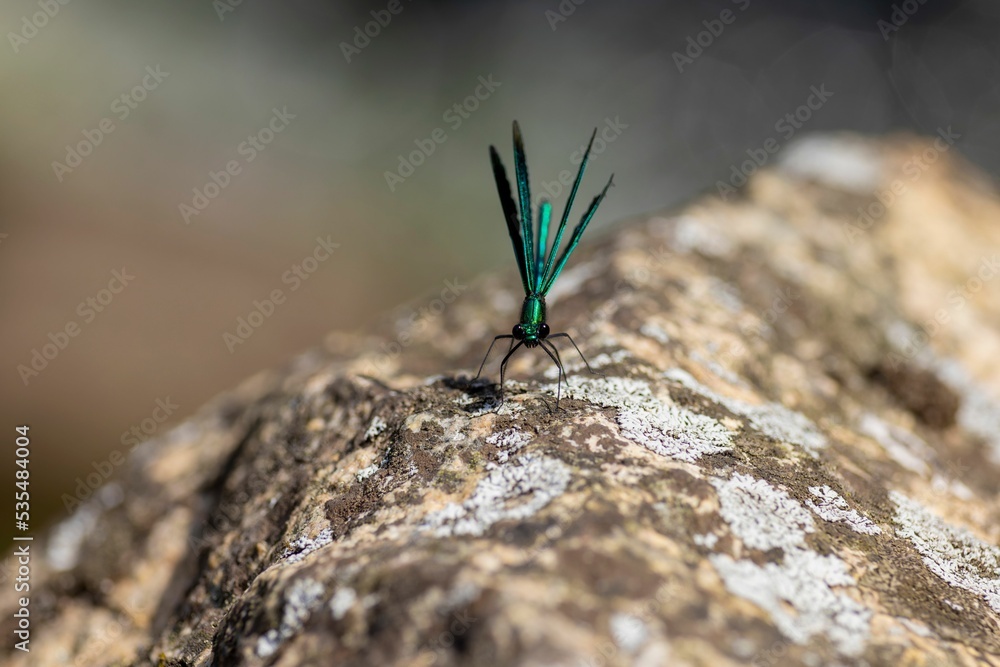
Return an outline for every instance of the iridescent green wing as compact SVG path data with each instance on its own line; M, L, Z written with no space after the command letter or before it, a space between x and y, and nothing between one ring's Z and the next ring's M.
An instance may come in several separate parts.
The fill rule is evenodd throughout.
M534 292L539 293L541 289L544 273L544 265L546 254L546 246L548 238L552 207L548 200L542 200L539 207L538 231L536 240L535 261Z
M583 157L575 180L571 190L549 255L545 263L538 281L538 286L536 290L540 293L544 293L541 288L544 283L551 283L555 279L548 275L558 251L568 220L570 212L588 162L590 151L596 136L597 128L595 128Z
M542 287L540 294L543 296L548 292L566 264L570 256L578 244L586 228L606 194L613 181L613 173L608 182L599 195L594 198L580 222L573 231L569 242L553 269L552 273L545 282ZM554 245L553 252L557 249Z
M515 166L515 172L520 203L521 225L521 233L523 252L523 260L526 267L527 281L528 288L534 288L536 283L535 276L535 263L533 253L534 249L533 240L530 189L523 140L519 126L516 119L513 123L513 142Z
M524 242L521 235L520 222L515 201L512 196L511 189L503 164L495 148L490 145L490 156L495 180L509 234L518 266L525 294L528 294L531 290L526 266Z

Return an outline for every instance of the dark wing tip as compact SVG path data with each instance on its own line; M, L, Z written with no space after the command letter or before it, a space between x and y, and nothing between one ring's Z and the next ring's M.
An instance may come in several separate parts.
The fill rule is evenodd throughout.
M513 137L514 143L516 147L523 151L523 138L520 127L516 119L513 123Z
M589 156L591 150L594 142L596 138L596 134L599 128L595 127L589 140L585 153L585 158ZM585 163L583 161L581 164L581 173Z

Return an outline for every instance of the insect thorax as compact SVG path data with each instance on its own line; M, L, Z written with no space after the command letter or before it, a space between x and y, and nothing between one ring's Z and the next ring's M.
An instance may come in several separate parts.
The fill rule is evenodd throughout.
M546 308L544 297L535 295L528 295L524 300L521 311L520 322L527 336L533 337L537 334L537 326L546 321Z

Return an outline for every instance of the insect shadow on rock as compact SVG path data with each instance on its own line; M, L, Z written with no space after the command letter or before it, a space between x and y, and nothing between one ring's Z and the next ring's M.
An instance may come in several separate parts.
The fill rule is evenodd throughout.
M568 332L551 333L547 320L545 297L562 271L579 242L585 230L613 182L613 174L601 192L593 200L572 233L566 247L558 254L572 206L583 176L597 131L595 128L583 157L552 244L548 246L552 205L544 198L539 205L537 225L533 225L529 182L523 140L518 123L513 121L514 162L519 202L515 202L504 166L495 148L490 145L490 154L492 169L525 294L519 322L514 326L511 333L496 336L489 347L475 379L479 378L495 343L501 339L510 339L510 346L500 365L500 401L503 402L503 387L507 362L522 345L527 348L541 347L558 367L556 409L561 397L561 383L566 374L558 350L552 342L553 338L566 338L577 351L591 373L603 375L593 369Z

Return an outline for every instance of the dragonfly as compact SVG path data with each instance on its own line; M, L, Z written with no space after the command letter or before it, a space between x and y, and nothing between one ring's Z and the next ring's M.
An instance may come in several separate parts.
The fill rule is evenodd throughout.
M591 373L597 374L568 332L550 333L545 298L576 248L584 232L613 183L614 173L601 192L594 198L571 234L568 242L560 255L559 248L563 238L572 206L583 177L597 131L595 127L581 162L552 244L548 244L553 205L545 198L539 202L537 224L533 224L530 191L523 137L516 119L513 123L514 166L519 202L515 202L504 165L495 147L491 145L489 149L492 169L525 295L519 320L510 333L497 335L490 345L476 376L478 380L496 341L510 339L510 346L500 365L500 399L502 404L506 366L512 355L522 346L529 348L541 347L558 367L557 408L561 397L561 383L566 374L559 352L551 340L565 337L572 344Z

